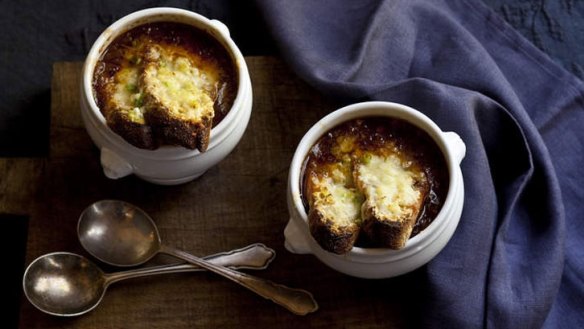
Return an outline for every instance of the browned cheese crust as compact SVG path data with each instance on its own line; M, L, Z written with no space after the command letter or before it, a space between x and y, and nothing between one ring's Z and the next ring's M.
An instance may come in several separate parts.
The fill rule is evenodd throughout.
M306 161L303 176L303 195L308 214L309 232L324 250L339 254L347 253L356 244L367 247L378 247L396 249L403 248L410 237L425 228L433 219L441 207L447 188L447 173L443 157L432 140L419 129L401 120L378 117L352 120L326 133L313 147Z
M312 206L309 210L308 217L309 227L311 235L323 249L338 254L343 254L350 251L358 237L360 230L360 223L355 221L341 221L331 214L326 212L326 208L322 206L322 194L326 193L330 194L331 192L327 191L325 187L318 185L323 179L313 172L311 178L306 180L306 190L308 194L309 201Z
M174 99L165 98L163 85L169 81L159 81L159 73L171 65L169 62L177 61L175 57L181 54L164 54L164 50L157 47L148 47L144 57L145 65L140 77L141 87L143 85L145 113L145 120L155 127L158 139L164 140L167 144L183 146L190 149L197 149L204 153L208 147L214 116L213 103L216 98L216 87L205 90L197 97L196 104L175 104ZM193 88L180 92L190 97L195 92ZM182 57L183 62L187 62L192 65L188 58ZM178 72L169 72L176 78Z
M110 44L97 64L94 74L93 84L96 101L110 128L129 143L139 148L152 150L165 145L176 145L205 152L209 146L211 131L229 112L234 102L238 87L236 67L230 55L220 43L206 32L185 24L164 22L141 25L119 36Z

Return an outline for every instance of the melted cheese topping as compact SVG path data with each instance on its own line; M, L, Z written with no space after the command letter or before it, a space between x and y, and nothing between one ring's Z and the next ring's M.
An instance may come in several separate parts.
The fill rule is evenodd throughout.
M214 111L213 107L218 81L219 79L216 72L202 68L196 67L189 58L179 55L167 52L163 49L156 49L154 54L149 56L156 58L153 62L145 67L145 78L146 88L153 93L160 102L164 104L172 114L187 120L197 121L203 117L212 117Z
M189 148L197 147L201 152L205 151L210 138L209 131L224 119L232 107L238 91L238 66L230 52L220 41L206 31L190 25L176 22L155 22L141 24L117 36L104 50L95 67L93 78L93 89L96 102L110 127L119 135L135 146L146 149L155 149L164 145L183 146Z
M324 248L357 231L365 238L359 238L359 243L366 246L385 247L400 249L412 234L417 234L429 225L440 210L448 188L447 171L441 152L430 137L418 128L400 119L381 117L366 117L345 122L323 134L310 150L305 163L302 185L303 199L309 211L309 225L313 235ZM347 223L354 223L348 228Z
M144 117L143 96L138 86L139 84L139 69L135 65L130 67L124 67L116 74L115 79L116 83L115 83L111 101L114 103L114 108L115 108L126 113L131 121L141 124L145 123Z
M384 157L376 155L371 155L367 160L356 167L358 184L367 198L366 204L363 207L375 207L376 215L379 219L398 221L411 216L419 204L422 196L420 191L414 188L416 181L423 179L423 172L419 172L409 169L407 163L403 163L397 156L391 155Z
M327 218L331 218L335 219L335 224L342 226L347 226L352 225L356 222L360 222L360 214L361 204L363 200L362 195L354 188L347 188L344 183L343 179L334 179L330 177L324 177L312 176L312 183L317 187L313 194L313 206L317 209Z

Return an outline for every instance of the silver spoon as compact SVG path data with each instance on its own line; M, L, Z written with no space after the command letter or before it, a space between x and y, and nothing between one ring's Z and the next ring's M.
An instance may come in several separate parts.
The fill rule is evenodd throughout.
M317 310L318 306L311 293L304 290L291 288L220 266L213 264L182 251L162 244L156 225L150 217L141 209L129 203L115 200L102 200L91 205L81 214L78 225L78 234L81 243L86 250L95 257L107 263L122 266L132 266L144 263L159 253L168 254L221 275L286 308L295 314L304 315Z
M46 313L61 316L77 316L88 312L97 307L103 298L109 285L120 280L157 274L193 271L202 271L202 268L189 264L172 264L148 267L113 273L106 274L94 263L82 256L67 252L56 252L41 256L32 262L27 268L23 277L23 288L26 297L35 307ZM244 248L204 257L210 262L236 268L257 269L265 269L275 256L275 252L261 244L254 244Z

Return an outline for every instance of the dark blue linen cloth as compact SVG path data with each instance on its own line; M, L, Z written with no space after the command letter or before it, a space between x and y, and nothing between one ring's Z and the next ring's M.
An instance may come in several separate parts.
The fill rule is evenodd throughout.
M420 325L453 328L485 327L494 328L584 328L584 144L584 83L557 65L479 1L465 0L371 0L364 1L310 0L285 1L256 0L283 54L299 75L316 88L347 103L368 100L383 100L403 103L418 109L432 118L444 130L457 132L467 145L467 154L462 163L466 194L464 210L459 227L445 249L425 267L417 304Z

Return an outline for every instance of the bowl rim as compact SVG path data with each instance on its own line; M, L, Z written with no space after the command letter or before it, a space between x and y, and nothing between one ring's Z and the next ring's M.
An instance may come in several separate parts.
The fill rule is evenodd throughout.
M411 107L400 103L380 101L366 101L345 106L330 113L315 123L305 134L299 143L292 159L289 171L289 186L291 194L293 207L303 224L308 226L308 217L303 204L301 194L301 175L303 164L309 151L319 138L331 129L343 123L357 118L385 116L404 120L424 131L431 137L443 153L449 174L449 188L442 208L430 225L414 237L408 240L404 248L397 250L386 248L374 248L354 247L347 253L339 255L323 250L309 232L308 234L312 245L317 247L322 252L336 256L348 258L374 256L391 256L393 260L411 256L432 243L444 229L446 225L451 219L447 216L454 205L457 192L457 184L461 184L459 162L447 141L442 130L431 119L421 112Z
M102 134L116 145L123 148L127 152L139 156L148 158L154 155L188 157L203 153L196 149L192 150L180 146L164 145L154 150L138 148L128 142L109 127L94 98L92 82L95 66L102 54L116 37L129 30L141 25L153 22L177 22L191 25L208 33L218 41L231 55L238 74L238 89L232 107L220 123L211 129L211 136L207 152L218 145L232 127L230 122L237 119L237 115L249 95L251 89L248 69L244 58L240 50L230 36L227 27L218 20L208 18L200 14L184 9L169 7L155 7L136 11L120 18L106 28L97 38L90 49L83 64L81 88L84 100L87 106L89 115L96 125L108 133Z

